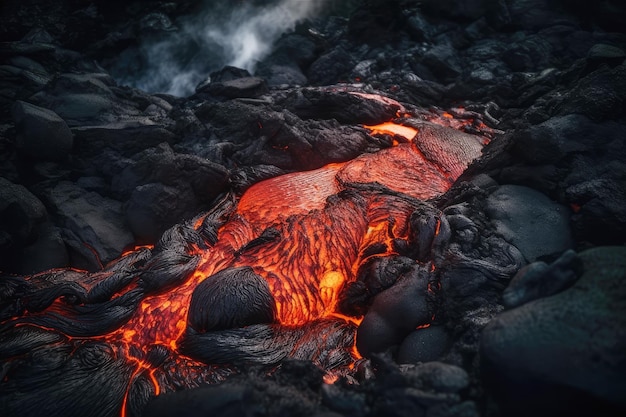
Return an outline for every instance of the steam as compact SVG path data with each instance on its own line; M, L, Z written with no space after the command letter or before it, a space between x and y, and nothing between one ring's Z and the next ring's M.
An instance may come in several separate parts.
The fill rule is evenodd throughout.
M228 5L216 5L214 1L206 1L203 12L195 16L191 16L177 20L178 29L167 32L160 32L158 37L147 34L138 49L122 54L110 71L120 84L128 84L150 92L163 92L178 96L186 96L192 93L197 85L208 77L209 73L228 65L244 68L253 73L257 63L269 54L275 41L283 34L294 29L297 23L320 12L326 0L279 0L256 6L252 1L239 0Z

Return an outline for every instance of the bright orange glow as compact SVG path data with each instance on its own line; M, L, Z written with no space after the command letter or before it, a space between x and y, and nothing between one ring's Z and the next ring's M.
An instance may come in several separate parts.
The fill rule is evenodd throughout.
M338 381L339 377L338 375L332 374L326 374L323 376L323 380L325 384L331 385Z
M154 387L153 394L157 395L168 390L167 380L149 360L153 348L167 349L174 367L178 366L186 376L200 375L207 366L178 353L179 343L188 328L188 315L191 297L198 285L218 272L231 267L249 266L266 281L276 304L276 322L288 326L300 326L319 319L334 318L359 326L364 318L346 316L337 312L338 301L345 286L355 281L360 266L370 257L396 255L409 241L409 219L421 201L434 198L446 192L456 178L457 171L448 171L432 162L432 154L439 156L436 149L422 152L413 141L419 133L418 129L391 122L365 127L375 134L388 134L402 137L393 146L374 153L366 153L350 161L330 164L315 170L291 173L256 183L240 196L236 210L219 230L217 242L209 249L194 247L187 255L197 256L197 268L182 282L164 292L146 295L125 325L99 338L113 344L133 367L128 389L138 377L149 379ZM458 120L449 112L437 117L438 123L448 126L468 126L486 128L470 119ZM360 93L351 93L398 107L397 115L407 115L400 103L382 96ZM332 384L338 380L338 375L329 373L324 378L325 383ZM152 246L137 246L121 255L126 256L136 251L154 248ZM137 287L139 276L115 297ZM354 344L349 352L354 360L362 358ZM128 390L123 401L121 416L126 417ZM435 293L441 285L435 282L428 285L428 291ZM193 228L201 228L204 217L195 220ZM439 235L441 224L438 220L434 235ZM426 328L431 324L424 324L417 328ZM48 311L55 311L54 303Z
M122 252L121 257L123 257L135 252L141 249L153 249L154 247L154 245L136 245L131 249L125 250L127 251Z
M403 137L407 140L410 141L417 135L418 131L417 129L411 127L405 126L391 122L386 122L381 124L375 125L365 125L364 127L372 131L373 134L383 134L398 135Z

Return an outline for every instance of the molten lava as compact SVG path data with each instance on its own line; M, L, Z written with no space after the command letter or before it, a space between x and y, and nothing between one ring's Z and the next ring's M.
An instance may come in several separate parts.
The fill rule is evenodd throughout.
M448 147L436 145L437 130L429 126L415 128L389 122L367 127L374 134L389 134L401 139L392 147L342 163L334 163L312 171L292 173L263 181L249 188L232 208L196 218L188 228L172 229L182 236L152 248L140 248L125 254L110 271L100 274L114 289L102 288L94 274L78 274L63 285L77 286L99 306L91 309L70 305L64 291L45 307L4 323L2 327L38 326L45 337L56 335L75 350L87 340L112 347L105 354L115 363L123 359L126 385L118 411L124 417L139 399L137 384L150 385L148 396L215 381L234 371L226 365L211 365L238 361L272 363L286 356L313 360L328 370L349 366L359 355L354 350L354 335L361 318L342 315L338 310L338 301L342 290L357 278L359 267L371 257L397 254L397 247L407 246L410 238L409 218L422 201L444 193L460 173L481 152L477 144L484 139L458 133L445 133L455 147L464 147L461 151L444 153ZM223 311L190 311L193 298L215 303L214 294L225 294L250 312L242 315L238 326L229 327L230 319L221 317ZM111 324L104 317L101 331L88 329L91 318L74 325L84 314L100 319L98 307L122 317ZM231 294L235 289L211 285L218 275L227 283L231 276L247 276L238 293ZM185 236L205 236L203 240L187 241ZM336 381L336 375L329 375L326 380L330 383ZM270 307L252 300L269 301ZM10 372L4 384L10 383L13 377ZM33 276L30 284L39 285Z
M417 129L411 127L405 126L391 122L386 122L384 123L370 126L366 125L365 127L371 130L373 134L383 134L398 135L407 139L408 140L412 140L418 133Z

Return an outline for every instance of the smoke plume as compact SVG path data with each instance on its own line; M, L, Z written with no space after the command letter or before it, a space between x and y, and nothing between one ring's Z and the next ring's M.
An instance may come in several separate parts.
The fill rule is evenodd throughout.
M320 12L326 0L301 0L247 1L241 0L234 2L205 1L203 11L199 14L178 19L173 26L154 34L143 35L139 46L120 55L110 70L119 83L131 85L149 92L163 92L179 96L186 96L192 93L196 85L207 78L209 73L230 64L253 72L257 63L271 52L273 43L283 34L293 29L297 23Z

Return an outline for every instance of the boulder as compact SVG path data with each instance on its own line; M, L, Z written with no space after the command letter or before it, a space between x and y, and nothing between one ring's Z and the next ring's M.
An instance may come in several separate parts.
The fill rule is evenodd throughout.
M488 197L485 211L490 218L498 234L518 249L523 254L527 261L535 261L540 257L562 252L572 247L573 243L572 236L569 224L570 209L552 201L542 193L526 187L511 185L505 185L500 187Z
M419 389L447 393L456 393L468 387L470 382L469 376L465 370L457 366L440 362L430 361L415 366L411 366L403 373L411 383Z
M553 296L536 300L502 313L489 323L482 332L481 359L483 378L500 405L503 415L516 416L554 416L558 415L579 416L591 415L617 416L626 413L626 377L626 256L626 249L622 247L599 247L579 253L585 272L572 287Z
M134 242L133 236L128 230L124 219L121 202L104 197L95 192L88 192L69 181L62 181L53 188L44 192L46 202L61 228L61 234L71 250L70 256L82 260L84 267L91 270L99 269L103 265L116 258L129 246Z
M16 148L24 155L35 159L56 161L65 158L72 149L73 143L73 136L67 124L59 115L52 111L23 101L17 101L12 108L12 113L13 119L16 125Z
M445 352L451 342L450 334L441 326L429 326L429 327L412 331L402 342L399 347L397 358L398 363L403 363L416 364L422 362L427 362L439 359Z
M366 356L376 353L383 352L401 343L410 332L430 321L432 316L427 300L428 294L428 273L415 264L413 270L402 275L394 285L378 294L374 299L371 307L363 319L358 329L356 339L356 345L360 353Z
M69 265L69 255L64 241L58 228L49 222L45 222L39 229L39 235L36 241L22 250L19 259L18 273L27 275L36 273L55 268L65 267Z
M269 91L266 80L260 77L245 77L226 81L216 82L212 82L196 92L201 96L204 94L228 99L241 98L255 98L261 96Z
M562 291L571 286L579 277L582 271L582 262L573 250L568 250L555 261L549 265L544 262L538 261L525 266L514 276L509 285L505 290L503 294L503 303L505 307L511 308L516 307L533 300L553 295Z
M22 245L30 243L37 238L37 226L46 219L47 215L46 210L42 202L23 186L9 181L0 177L0 224L5 231L11 236L11 240L18 245Z
M443 82L447 82L451 81L462 73L463 68L460 60L454 48L448 45L439 45L432 48L425 53L423 59L423 63L437 76L439 81Z
M137 240L143 242L156 242L164 231L172 226L193 216L200 210L198 203L191 189L187 187L177 187L165 185L161 183L150 183L136 187L124 207L126 221Z

